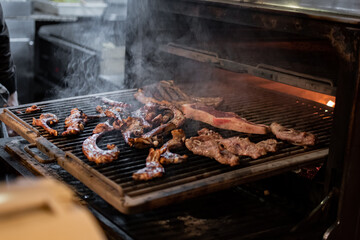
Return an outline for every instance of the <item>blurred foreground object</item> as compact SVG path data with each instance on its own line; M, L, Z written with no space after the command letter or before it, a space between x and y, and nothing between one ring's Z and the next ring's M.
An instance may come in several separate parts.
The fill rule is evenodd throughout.
M92 215L84 207L80 206L74 202L74 193L67 187L56 180L41 178L43 179L19 179L14 182L9 184L5 183L0 184L0 239L38 239L81 239L93 240L106 239L101 229Z

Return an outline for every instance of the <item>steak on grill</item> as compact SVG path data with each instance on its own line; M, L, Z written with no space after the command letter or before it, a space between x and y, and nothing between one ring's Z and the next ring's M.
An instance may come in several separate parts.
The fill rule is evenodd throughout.
M207 157L212 158L221 163L222 164L233 166L238 165L240 160L239 157L225 149L221 149L221 148L218 141L219 139L215 136L210 134L208 135L202 135L190 138L185 140L185 144L188 149L195 154Z
M311 146L315 145L316 141L317 140L315 135L311 133L307 132L303 132L296 130L292 128L287 128L275 122L270 125L270 128L273 134L279 139L287 141L295 145L306 146Z
M234 113L230 112L224 112L216 110L212 107L206 106L202 104L183 104L182 107L182 111L185 115L186 118L188 118L206 123L212 126L223 129L232 130L245 133L263 134L267 134L269 131L269 127L265 125L261 124L257 124L250 122Z
M226 164L232 166L239 164L239 156L249 156L255 160L261 156L265 155L269 152L274 152L277 150L278 142L274 139L270 139L256 143L251 142L248 138L233 137L229 138L223 138L220 134L206 128L204 128L198 131L199 136L186 139L185 143L187 148L195 154L213 158L222 164Z

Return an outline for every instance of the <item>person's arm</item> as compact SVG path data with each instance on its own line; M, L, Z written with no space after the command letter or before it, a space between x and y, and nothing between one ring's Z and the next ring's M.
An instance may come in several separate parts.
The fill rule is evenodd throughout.
M4 17L2 8L0 3L0 83L6 87L10 94L8 101L8 106L14 106L18 105L17 89L16 82L15 66L12 59L10 48L10 40L9 33Z

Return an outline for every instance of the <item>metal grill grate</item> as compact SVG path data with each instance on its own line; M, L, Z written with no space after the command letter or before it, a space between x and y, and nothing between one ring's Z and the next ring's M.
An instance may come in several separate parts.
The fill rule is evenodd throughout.
M242 157L242 164L235 167L224 166L213 160L195 155L186 150L178 151L182 154L186 154L190 157L185 164L165 166L166 175L162 178L146 182L137 182L132 179L132 173L144 167L148 150L140 150L131 148L125 144L120 133L111 133L102 138L98 145L103 148L109 143L117 144L121 152L120 157L112 163L98 165L88 161L82 152L82 143L91 133L93 129L100 121L96 120L86 125L84 132L79 136L70 138L64 137L55 137L51 136L41 128L36 127L40 134L64 152L69 151L89 167L94 169L107 179L120 186L124 195L135 199L160 192L161 197L175 196L179 194L179 190L167 192L169 189L187 184L193 184L192 189L196 190L203 189L202 193L208 192L239 182L239 175L235 175L239 170L243 170L242 176L251 177L254 168L265 163L278 162L283 159L305 153L311 153L320 149L327 149L329 145L333 111L327 106L291 96L267 90L253 88L249 91L241 91L247 94L239 94L236 88L229 88L219 89L219 85L208 88L207 96L225 96L222 110L233 111L250 121L257 123L269 124L275 121L289 127L311 132L317 135L319 141L316 146L307 148L292 145L284 142L279 151L254 160L249 157ZM50 112L56 114L61 122L53 128L61 132L64 128L64 119L69 115L72 108L77 107L89 115L96 114L95 106L100 103L91 96L40 103L37 105L42 107L44 112ZM134 89L118 92L106 93L101 95L114 100L137 104L133 97ZM203 123L187 120L183 128L187 137L196 136L196 131L203 127L213 128ZM249 137L254 143L274 136L249 135L216 129L225 137L237 135L244 137ZM30 125L33 117L39 117L40 113L21 114L17 111L23 111L27 106L10 109L16 116ZM220 184L220 188L206 189L206 185L210 186L214 182L207 182L211 177L222 176L217 179L216 184ZM138 205L146 203L149 199L143 199ZM310 157L308 163L312 163L314 159ZM274 164L274 172L279 171ZM264 176L272 174L267 171ZM291 165L293 169L299 166ZM184 192L190 190L184 187ZM221 185L225 181L228 185ZM166 202L177 201L173 199ZM123 207L116 206L119 210ZM98 193L106 199L102 193ZM166 204L165 201L159 205Z

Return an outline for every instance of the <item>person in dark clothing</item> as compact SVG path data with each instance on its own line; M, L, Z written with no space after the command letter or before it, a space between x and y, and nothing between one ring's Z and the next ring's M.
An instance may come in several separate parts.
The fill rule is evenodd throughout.
M8 97L4 100L7 101L7 106L18 106L17 88L16 81L15 66L12 59L10 48L10 41L9 32L5 21L3 11L0 3L0 84L3 86L0 86L0 94L7 89L8 93Z

